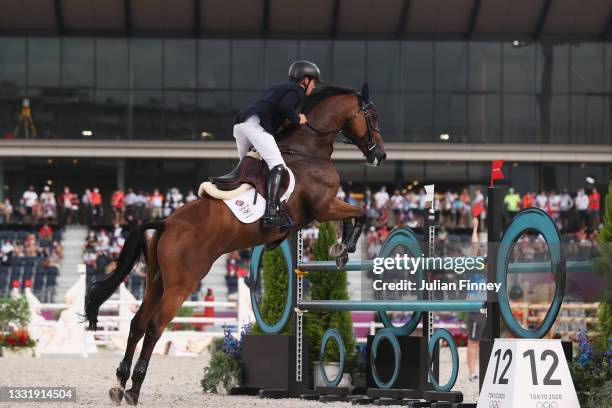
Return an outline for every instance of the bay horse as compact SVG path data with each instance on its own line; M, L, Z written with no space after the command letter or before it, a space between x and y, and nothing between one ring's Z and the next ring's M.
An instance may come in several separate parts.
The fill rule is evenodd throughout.
M128 235L113 272L105 279L94 283L86 293L85 312L90 330L97 330L98 309L116 290L143 254L146 264L146 288L142 303L131 322L125 354L116 371L118 384L108 392L113 402L120 403L124 396L129 405L136 405L154 346L183 303L209 271L214 261L222 255L231 251L279 241L288 233L279 229L261 230L259 221L248 224L241 223L221 200L205 197L182 206L163 221L146 223L136 227ZM314 221L343 221L342 243L334 246L329 252L346 263L347 253L355 250L356 243L364 227L366 218L364 209L349 204L336 198L340 183L340 177L331 160L335 136L341 132L349 142L357 146L370 164L380 165L386 157L382 136L378 126L378 114L369 98L367 83L359 94L351 89L328 86L305 98L302 111L307 114L308 122L279 136L278 145L288 166L295 176L295 188L287 204L287 208L294 222L289 232L297 231ZM144 340L141 352L132 372L132 388L125 390L130 374L135 348L144 334ZM150 228L156 231L148 243L144 232Z

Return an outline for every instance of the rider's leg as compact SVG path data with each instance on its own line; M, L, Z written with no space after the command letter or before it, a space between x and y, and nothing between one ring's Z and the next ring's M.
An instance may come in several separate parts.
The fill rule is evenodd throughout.
M234 125L233 130L233 134L236 141L237 148L238 154L240 159L244 158L248 152L251 146L251 142L249 141L247 133L245 130L245 123L241 123Z
M279 211L279 193L283 174L286 166L273 136L264 130L261 125L257 116L253 116L243 123L245 131L249 141L259 153L270 169L270 173L268 178L266 210L262 220L263 228L283 227L288 225L288 221Z

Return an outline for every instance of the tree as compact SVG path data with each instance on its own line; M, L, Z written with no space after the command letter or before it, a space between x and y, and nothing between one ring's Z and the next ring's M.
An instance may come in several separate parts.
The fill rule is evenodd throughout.
M322 336L328 328L336 328L340 333L345 345L347 360L352 360L355 352L355 341L350 311L313 311L305 314L305 331L310 340L310 351L311 361L318 361ZM347 281L347 271L309 272L307 276L311 284L310 293L312 300L348 300ZM335 231L331 223L322 223L319 228L319 235L313 245L312 254L315 261L331 260L328 254L329 247L336 242ZM326 349L326 357L331 361L339 361L339 351L335 342L330 340Z
M612 180L611 180L605 200L604 211L604 225L600 232L599 238L601 258L595 263L597 272L603 276L609 285L604 289L598 312L599 316L598 333L594 340L595 348L600 351L608 350L609 344L609 338L612 338Z
M262 280L263 298L259 303L262 316L265 322L269 323L273 323L279 320L282 315L287 298L287 285L288 281L287 268L282 252L279 247L271 251L265 251L263 255L263 265ZM291 334L291 324L287 324L279 334ZM252 333L259 334L263 333L259 326L255 323Z

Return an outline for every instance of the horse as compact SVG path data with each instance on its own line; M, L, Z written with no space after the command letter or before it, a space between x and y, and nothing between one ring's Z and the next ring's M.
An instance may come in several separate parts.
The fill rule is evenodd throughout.
M282 132L278 138L278 146L295 178L295 188L286 205L293 222L288 231L279 229L261 230L259 222L244 224L239 221L222 201L206 196L181 207L164 220L145 223L136 227L128 234L113 271L106 279L93 283L86 293L85 304L85 319L90 330L96 330L99 307L116 291L142 255L146 264L146 288L142 303L131 322L125 354L116 371L117 385L109 390L111 400L119 404L124 397L129 405L136 405L154 347L164 330L175 316L181 305L206 275L217 258L230 251L281 241L289 233L299 230L314 221L343 221L342 241L331 248L329 252L343 263L348 259L347 252L353 252L366 220L366 211L336 198L341 179L331 160L335 136L342 133L346 141L358 147L369 164L380 165L386 158L383 139L378 126L378 113L369 98L367 82L359 93L352 89L329 86L305 98L302 109L308 118L307 124ZM125 390L129 378L136 346L144 334L144 340L141 352L132 372L132 388ZM145 230L156 230L150 241L145 237Z

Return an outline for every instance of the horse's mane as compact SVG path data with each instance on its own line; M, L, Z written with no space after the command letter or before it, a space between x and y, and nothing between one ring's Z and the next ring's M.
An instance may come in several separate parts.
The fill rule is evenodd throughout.
M313 108L326 99L332 96L339 95L356 94L355 90L349 88L327 85L320 90L313 93L305 98L302 106L301 111L306 114L312 110Z

